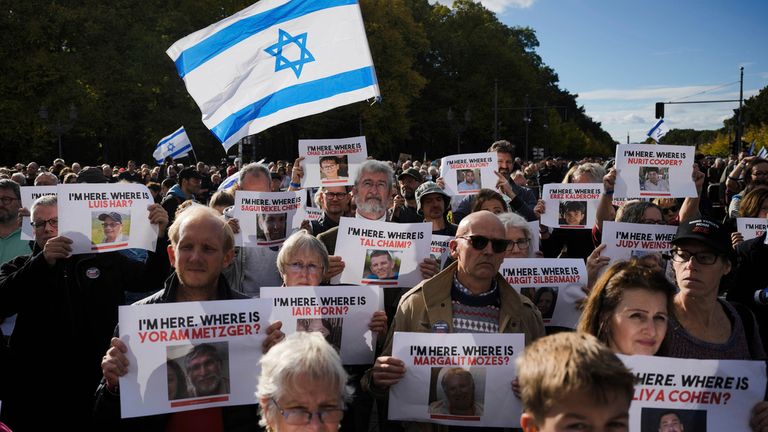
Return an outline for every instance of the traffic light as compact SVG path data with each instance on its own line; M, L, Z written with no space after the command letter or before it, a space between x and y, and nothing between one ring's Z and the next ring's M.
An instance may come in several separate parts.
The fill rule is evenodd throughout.
M658 120L660 118L664 118L664 103L662 102L657 102L655 105L655 116Z

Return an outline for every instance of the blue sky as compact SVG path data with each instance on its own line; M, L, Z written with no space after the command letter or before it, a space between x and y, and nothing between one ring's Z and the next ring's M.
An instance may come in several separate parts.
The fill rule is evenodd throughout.
M718 89L714 88L739 81L739 67L744 66L744 95L746 100L768 84L768 0L712 0L633 1L617 0L479 0L508 26L529 26L536 30L540 45L538 52L545 63L557 71L561 87L579 96L577 102L618 141L624 143L629 132L631 142L641 142L654 122L654 101L738 99L738 83ZM665 122L671 128L714 129L721 127L723 119L730 117L737 103L667 105ZM450 0L438 0L447 5Z

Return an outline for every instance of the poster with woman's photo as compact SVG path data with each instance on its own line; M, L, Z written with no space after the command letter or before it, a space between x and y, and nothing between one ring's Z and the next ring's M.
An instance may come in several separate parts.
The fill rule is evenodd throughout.
M615 184L614 193L614 198L639 197L647 198L660 197L682 198L698 196L694 182L692 178L695 146L647 144L626 144L616 146L616 168L618 173Z
M544 185L542 196L546 209L541 218L541 224L553 228L582 229L590 229L594 226L596 210L604 186L598 183L582 184L566 184L554 183Z
M394 332L392 355L405 363L405 377L398 383L390 388L389 407L389 419L433 423L470 428L493 427L518 427L522 403L512 394L512 380L515 375L515 360L524 348L524 336L520 334L470 334L464 333L444 334L437 338L428 333Z
M579 304L587 297L584 290L588 283L585 263L582 259L564 258L509 258L504 260L499 271L506 281L520 294L526 297L539 309L546 327L556 327L574 329L581 315Z
M128 346L128 373L119 379L121 414L124 418L231 405L253 404L257 402L254 393L259 370L258 362L262 354L262 346L270 320L272 302L268 299L239 299L231 300L122 306L119 309L119 321L120 339Z
M353 185L360 165L367 160L367 150L365 136L336 139L300 140L298 146L299 156L304 157L301 164L304 173L301 184L302 188L325 186L344 186Z
M272 319L283 321L282 331L287 334L301 331L321 333L329 343L339 351L344 364L370 364L374 361L375 337L368 327L374 312L383 309L383 298L381 286L320 286L318 287L261 287L261 297L273 300Z
M445 185L445 192L452 196L459 195L475 194L482 188L495 189L498 178L493 171L498 171L498 161L496 152L488 152L486 153L462 154L443 157L441 163L441 172Z
M651 432L666 431L752 432L750 426L751 412L757 403L763 400L766 388L766 364L762 361L728 360L696 360L637 355L631 356L619 355L621 359L637 378L630 410L630 431Z
M73 254L108 252L131 248L154 250L157 240L158 226L150 224L148 207L154 202L148 189L144 185L127 183L114 184L69 184L59 185L57 190L58 204L58 233L72 240Z
M302 191L276 192L250 192L237 190L235 194L234 216L239 222L240 230L235 236L235 245L245 247L266 247L279 246L294 232L300 228L306 214L304 201L307 195Z

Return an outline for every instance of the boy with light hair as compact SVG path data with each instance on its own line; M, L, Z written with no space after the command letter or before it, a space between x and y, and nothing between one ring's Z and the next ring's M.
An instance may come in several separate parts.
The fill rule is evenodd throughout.
M539 339L527 348L517 362L518 376L523 406L521 425L524 432L555 432L577 425L587 430L629 431L629 408L634 392L634 376L614 354L594 336L585 333L563 332Z

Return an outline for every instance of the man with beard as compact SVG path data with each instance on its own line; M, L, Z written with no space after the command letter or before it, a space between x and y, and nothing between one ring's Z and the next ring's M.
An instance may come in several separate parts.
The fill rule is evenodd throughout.
M449 209L450 201L450 196L446 193L435 182L425 182L417 188L415 194L418 212L423 216L423 222L432 222L432 231L433 235L440 235L455 236L457 228L457 226L448 222L446 217Z
M0 179L0 263L4 263L18 256L25 255L31 251L28 241L21 241L21 221L18 217L18 213L21 206L20 193L20 188L18 184L8 179Z
M391 215L390 220L394 222L407 223L414 223L423 221L417 212L417 205L415 197L415 191L424 181L418 168L408 168L400 174L397 178L400 190L400 195L395 198L395 204L391 210Z
M322 187L320 191L322 195L322 207L323 213L320 219L316 221L311 221L312 233L316 236L338 225L341 216L349 210L350 196L345 186L333 186L329 187Z
M497 154L498 166L497 178L498 176L497 189L510 200L508 203L510 210L521 215L529 221L533 221L538 219L537 215L532 211L537 202L536 197L532 190L521 187L509 179L514 166L514 147L509 141L503 140L493 143L489 148L488 152L495 151ZM453 219L454 223L458 223L471 212L475 199L476 195L467 195L459 204L457 208L453 213Z
M187 374L194 389L194 396L199 397L225 394L229 394L229 378L223 374L222 360L220 355L215 347L209 344L196 345L185 357Z

